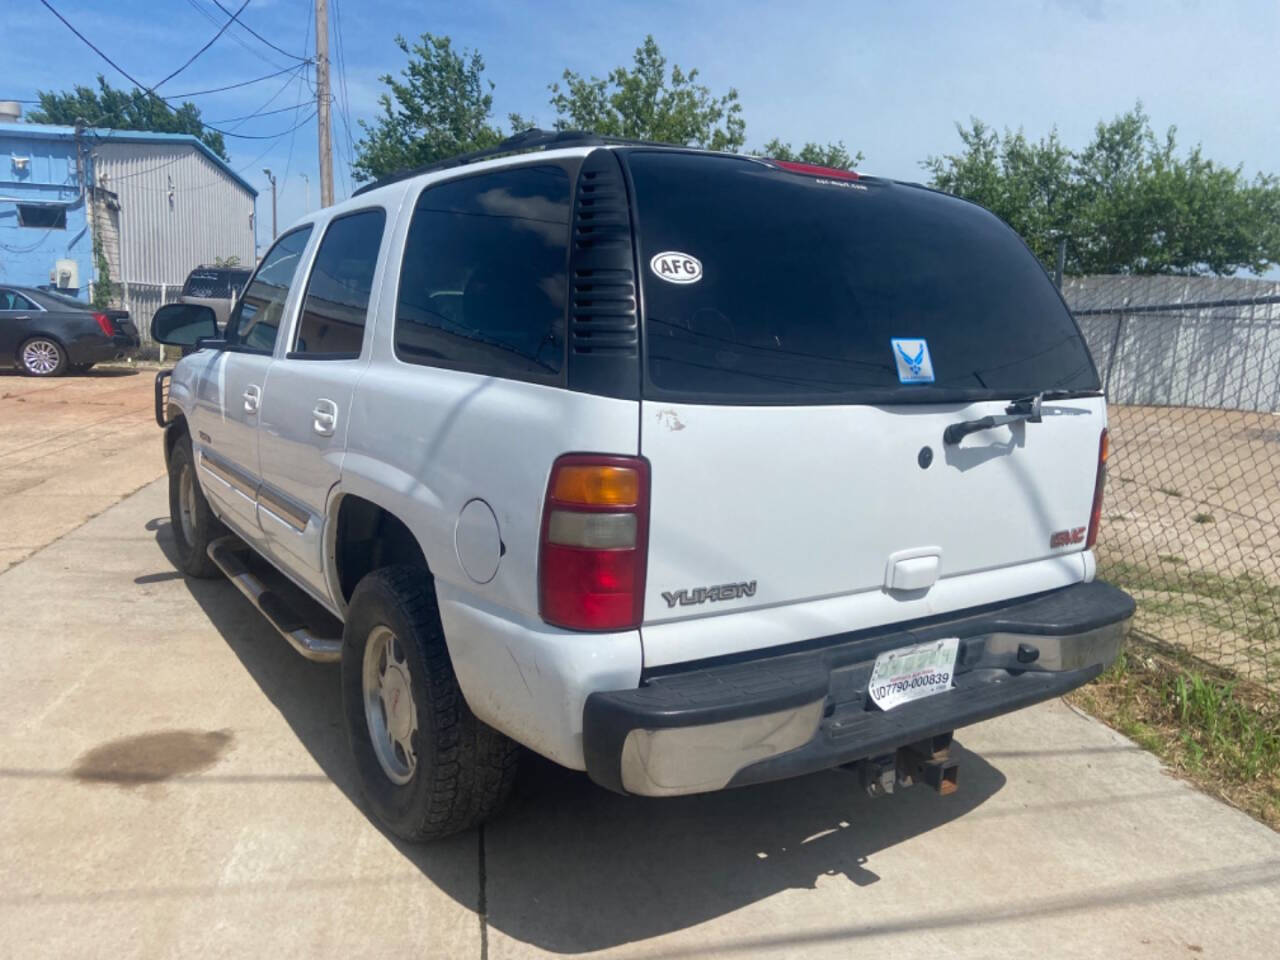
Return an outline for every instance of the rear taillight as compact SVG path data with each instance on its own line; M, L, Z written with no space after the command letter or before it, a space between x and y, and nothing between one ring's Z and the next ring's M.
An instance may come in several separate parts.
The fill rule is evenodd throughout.
M1086 549L1091 549L1095 546L1100 526L1107 462L1109 454L1109 439L1108 432L1106 428L1101 431L1095 486L1092 508L1086 541Z
M98 312L93 314L94 318L105 336L110 337L114 336L115 332L112 322L104 313Z
M578 630L614 630L638 627L643 617L643 600L647 555L649 469L647 461L633 457L573 454L558 458L551 471L544 508L539 557L539 602L542 619L552 625Z

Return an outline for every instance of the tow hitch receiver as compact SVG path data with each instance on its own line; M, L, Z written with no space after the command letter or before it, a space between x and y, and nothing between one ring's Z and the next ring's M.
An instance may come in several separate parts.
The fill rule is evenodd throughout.
M945 797L958 790L958 762L948 757L953 734L945 733L901 747L895 753L868 758L846 766L859 774L864 788L870 796L877 797L894 793L896 789L909 787L921 781Z

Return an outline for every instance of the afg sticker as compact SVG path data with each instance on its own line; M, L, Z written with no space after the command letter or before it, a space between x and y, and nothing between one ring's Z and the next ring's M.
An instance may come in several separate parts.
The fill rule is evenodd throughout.
M689 284L698 282L702 277L702 264L698 259L688 254L676 251L667 251L655 255L650 262L651 271L660 278L669 282L679 284Z
M891 343L900 382L904 384L934 382L934 374L926 340L920 339L892 338Z

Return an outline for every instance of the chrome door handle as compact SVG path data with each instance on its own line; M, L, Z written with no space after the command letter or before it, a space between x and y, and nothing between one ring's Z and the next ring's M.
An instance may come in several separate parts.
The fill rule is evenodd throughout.
M338 409L336 403L327 399L319 399L313 411L313 431L322 436L330 436L334 434L337 421Z
M261 391L259 387L255 385L251 385L243 392L244 409L247 414L256 414L260 405L261 395Z

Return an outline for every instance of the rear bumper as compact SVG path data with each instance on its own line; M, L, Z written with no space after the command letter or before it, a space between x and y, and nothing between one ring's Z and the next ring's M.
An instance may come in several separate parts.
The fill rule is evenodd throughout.
M68 345L68 356L71 363L92 363L105 362L124 357L139 348L139 337L123 334L116 334L111 337L98 336L79 338Z
M790 777L892 752L896 748L1058 696L1096 677L1118 654L1135 603L1126 593L1104 582L1083 583L991 608L804 644L789 652L653 676L639 689L590 694L584 708L583 746L588 774L599 784L619 792L655 796L695 793ZM873 705L865 693L875 659L880 652L944 637L961 638L952 689L884 712Z

